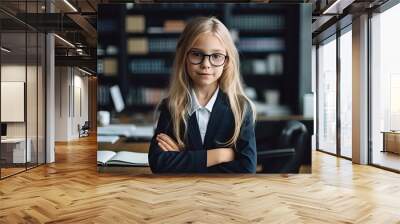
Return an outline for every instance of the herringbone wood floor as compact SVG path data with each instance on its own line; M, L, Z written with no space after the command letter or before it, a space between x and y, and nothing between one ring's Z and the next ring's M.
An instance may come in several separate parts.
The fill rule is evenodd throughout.
M313 152L313 163L312 174L293 175L286 177L278 175L244 176L133 176L97 173L95 164L96 150L95 137L90 137L80 141L56 145L56 163L40 167L7 179L0 181L0 223L178 223L374 223L400 223L400 175L368 166L353 165L351 162L318 152Z

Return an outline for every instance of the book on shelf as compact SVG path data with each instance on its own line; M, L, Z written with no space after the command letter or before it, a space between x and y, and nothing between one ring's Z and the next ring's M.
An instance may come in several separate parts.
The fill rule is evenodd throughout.
M255 59L257 60L253 60L253 74L257 75L262 74L266 74L268 70L266 61L262 59Z
M285 19L283 15L237 15L232 18L231 24L232 22L232 27L243 31L271 31L282 30L284 27Z
M146 38L140 37L142 38L129 38L127 41L127 51L128 53L133 55L144 54L148 54L149 52L153 53L166 52L175 52L176 48L177 40L176 38Z
M280 75L283 73L284 67L283 57L282 54L269 54L266 59L267 61L268 73L272 75Z
M112 45L108 45L110 46L107 46L106 50L106 54L110 56L113 56L118 55L119 50L117 46Z
M242 61L241 66L241 70L244 75L250 74L257 75L282 75L284 70L284 68L283 55L279 53L271 53L273 54L268 54L267 57L263 58L247 59Z
M177 38L153 38L149 39L149 51L152 52L175 52L176 48L177 40Z
M98 33L107 32L111 32L115 31L116 27L115 20L111 19L107 19L104 18L100 19L98 21L97 29Z
M138 87L139 88L131 88L129 91L127 99L127 103L130 105L157 105L166 95L166 90L167 89Z
M147 33L150 34L160 34L164 33L164 31L163 27L159 27L153 26L151 27L147 27Z
M185 3L176 3L172 4L166 3L159 3L159 7L162 9L172 10L181 9L215 9L219 6L217 4L213 3L191 3L190 5ZM143 4L137 4L138 6L142 6L147 7L147 5Z
M118 63L117 59L113 58L105 58L102 60L103 64L103 74L106 76L113 76L117 75L118 67Z
M98 89L97 102L99 106L105 106L110 105L111 101L110 100L110 90L108 86L100 85L99 84Z
M184 29L186 24L184 20L166 20L164 23L164 31L167 32L182 32Z
M238 45L239 51L248 52L254 52L273 51L281 51L285 50L285 44L283 39L282 38L270 37L247 37L245 38L240 38Z
M104 150L100 150L98 151L97 152L97 164L101 166L114 166L112 165L121 166L149 166L148 159L148 153L131 152L127 151L119 151L119 152Z
M145 74L165 74L169 73L170 69L166 64L165 60L161 59L132 59L130 63L130 72L136 74L134 73Z
M126 32L139 33L143 33L145 30L145 17L142 15L129 15L131 16L126 16L125 21L126 22L125 27Z
M99 56L99 52L96 54L98 54L97 63L97 73L100 74L104 74L104 65L103 58L102 60Z
M146 38L129 38L128 41L127 46L127 50L129 54L134 54L132 55L141 54L147 54L149 50L148 41L148 39Z

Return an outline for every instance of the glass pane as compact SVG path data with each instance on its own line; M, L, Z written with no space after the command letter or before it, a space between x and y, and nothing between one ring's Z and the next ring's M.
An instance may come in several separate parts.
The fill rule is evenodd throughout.
M394 169L400 170L400 102L398 98L400 94L400 64L398 60L398 52L400 52L400 46L398 41L400 37L400 30L392 28L398 26L398 21L400 21L400 6L399 4L380 14L375 15L372 19L372 78L371 82L372 100L371 98L372 109L371 113L372 117L372 163Z
M352 158L352 34L351 30L342 35L340 38L340 66L341 70L340 75L340 115L341 125L340 123L341 131L341 145L340 147L341 151L341 155L347 157Z
M38 65L38 145L38 164L42 164L45 163L45 61L46 57L45 48L45 34L39 34L38 57L39 62Z
M37 95L37 78L38 69L37 65L38 61L38 52L37 45L38 37L36 32L28 32L27 34L28 42L27 40L28 46L27 78L27 93L26 97L27 109L27 138L28 150L30 149L31 153L28 153L29 157L27 167L29 168L37 165L37 141L38 123L37 114L38 116L37 106L38 102L37 101L38 96Z
M38 34L36 30L27 29L27 51L28 55L27 68L27 109L27 142L28 146L27 149L31 151L30 155L30 159L28 159L27 167L29 168L37 166L38 161L38 141L37 137L38 129L38 67ZM35 21L30 21L34 24L38 24L38 16L31 16L39 12L39 8L38 2L34 1L32 2L27 2L27 6L26 10L29 20L37 20Z
M3 125L5 124L6 133L2 133L3 136L1 142L2 177L8 176L21 171L25 170L26 161L31 157L29 155L30 151L26 152L26 137L25 102L26 78L26 32L3 32L1 35L1 44L3 48L8 50L1 50L1 120Z
M313 102L313 117L317 116L316 115L316 92L316 87L317 65L317 49L315 45L313 45L312 48L312 84ZM314 132L312 135L312 150L316 150L316 128L314 128L313 131ZM313 127L317 127L317 119L313 119Z
M325 44L320 45L318 49L318 63L319 67L318 72L318 92L319 90L318 99L318 115L319 119L318 124L318 146L320 150L326 151L332 153L336 153L336 40L334 36L332 40Z

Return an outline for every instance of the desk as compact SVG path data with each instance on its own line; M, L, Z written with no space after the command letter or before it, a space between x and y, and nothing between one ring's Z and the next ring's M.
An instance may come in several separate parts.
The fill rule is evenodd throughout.
M27 138L27 146L25 151L25 138L7 138L5 139L1 139L2 150L1 154L6 163L22 163L31 162L31 148L32 142L30 138Z
M150 167L142 167L124 166L126 167L120 166L97 166L97 169L99 173L109 173L128 174L152 174Z
M390 152L398 154L400 154L400 131L384 131L380 133L383 133L383 152Z

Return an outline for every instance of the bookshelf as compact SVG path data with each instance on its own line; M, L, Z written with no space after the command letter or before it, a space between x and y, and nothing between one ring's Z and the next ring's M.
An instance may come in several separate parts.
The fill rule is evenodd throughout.
M299 27L298 23L299 11L297 7L286 5L256 4L221 4L207 3L189 4L178 3L174 4L133 4L133 7L123 4L112 4L105 7L99 6L98 29L99 63L98 67L99 93L99 109L108 109L113 107L105 89L113 85L119 85L128 109L134 111L153 111L156 102L162 98L168 85L177 40L187 20L196 16L215 16L223 22L231 31L240 54L242 78L246 86L254 89L258 101L266 102L265 91L274 90L278 91L280 104L289 106L293 114L299 114L299 77L298 66L299 54L298 39Z

